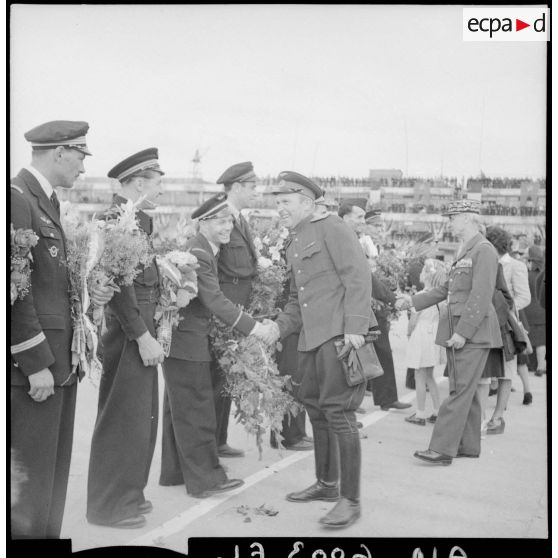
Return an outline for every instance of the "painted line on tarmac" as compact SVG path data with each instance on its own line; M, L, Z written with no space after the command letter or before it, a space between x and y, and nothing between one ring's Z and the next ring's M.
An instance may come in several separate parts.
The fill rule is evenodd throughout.
M306 458L313 456L313 452L298 452L277 462L261 470L246 478L242 486L225 494L206 499L145 534L124 544L131 545L154 546L156 539L169 537L185 529L188 525L222 504L234 496L239 494L276 473ZM364 416L357 414L357 420L363 423L363 427L367 427L379 421L389 415L389 411L378 410ZM415 392L410 392L398 400L405 402L410 402L415 399ZM441 380L437 380L439 384Z

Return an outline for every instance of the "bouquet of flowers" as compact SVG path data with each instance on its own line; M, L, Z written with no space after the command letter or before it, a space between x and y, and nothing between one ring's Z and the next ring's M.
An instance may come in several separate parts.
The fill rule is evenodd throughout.
M66 237L66 263L70 287L71 311L73 328L72 349L72 372L76 372L78 367L85 373L93 384L97 385L102 371L102 366L97 356L98 339L97 328L92 322L87 314L90 304L87 281L103 250L102 223L93 219L89 221L83 221L69 202L61 202L61 221Z
M255 317L272 317L278 313L277 302L282 293L287 273L285 255L285 246L289 234L288 229L280 225L277 220L271 223L261 224L254 232L254 244L258 253L257 268L257 276L253 279L251 298L249 305L249 312Z
M136 218L136 205L129 199L126 204L116 207L113 213L103 221L99 221L103 248L99 258L93 267L88 277L88 282L90 286L94 285L111 286L117 289L122 286L130 286L140 271L140 266L147 266L152 262L153 256L148 237L139 227ZM93 314L95 323L99 325L102 321L103 313L103 308L95 308Z
M212 347L219 364L226 375L225 389L235 403L237 422L243 424L247 433L255 435L260 459L263 451L263 437L268 427L275 434L277 441L281 439L282 422L285 414L289 413L294 417L301 409L301 405L294 400L288 389L290 382L290 376L281 376L273 356L273 349L254 336L240 337L218 319L213 318L212 329Z
M11 254L10 263L10 292L11 306L18 298L23 299L29 291L31 284L31 274L32 254L31 249L38 244L38 236L30 229L15 229L12 223L10 225Z
M155 316L157 324L157 340L165 350L165 356L169 355L172 338L172 329L178 325L179 317L179 309L187 306L191 300L197 296L198 288L196 270L199 266L196 257L188 251L173 250L162 256L157 256L157 262L161 276L160 295Z
M263 435L269 427L279 440L283 417L288 413L294 416L302 409L289 392L290 376L280 376L274 357L275 347L268 346L255 337L243 337L214 317L210 333L214 355L226 376L225 388L235 402L237 421L243 424L248 433L255 434L261 460ZM253 281L251 296L247 311L255 318L268 318L278 313L277 302L282 293L286 276L286 264L284 256L285 243L288 237L288 231L277 222L263 224L253 233L254 244L258 253L257 274Z

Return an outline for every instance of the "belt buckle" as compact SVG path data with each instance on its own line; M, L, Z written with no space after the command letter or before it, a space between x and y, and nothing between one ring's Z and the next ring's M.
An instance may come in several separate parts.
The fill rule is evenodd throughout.
M232 283L236 285L238 284L238 277L234 277Z

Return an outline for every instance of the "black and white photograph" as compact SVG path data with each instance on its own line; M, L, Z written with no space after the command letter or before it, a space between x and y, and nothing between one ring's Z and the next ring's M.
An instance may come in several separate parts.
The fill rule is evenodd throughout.
M549 5L379 4L8 4L8 178L10 182L10 392L6 460L10 470L6 529L13 553L40 548L102 554L219 557L473 557L519 550L550 557L550 483L551 351L547 344L547 181L550 177L549 64L550 12Z

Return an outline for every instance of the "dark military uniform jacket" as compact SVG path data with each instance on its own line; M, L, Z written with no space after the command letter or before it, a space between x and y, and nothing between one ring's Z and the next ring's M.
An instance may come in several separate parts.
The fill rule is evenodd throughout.
M494 247L481 234L477 234L464 245L457 259L452 265L447 284L412 296L413 306L419 311L434 304L447 300L449 311L441 313L436 339L436 343L445 347L450 335L449 313L453 318L453 331L464 337L468 345L489 348L497 348L502 346L502 342L497 314L492 302L496 281L498 265L498 256Z
M153 303L157 301L159 293L159 273L155 259L150 265L144 266L134 280L133 285L119 287L121 292L115 292L106 309L107 317L114 315L118 320L125 334L129 340L135 340L149 330L141 314L138 303ZM142 211L138 209L136 216L139 228L150 236L153 231L152 218ZM122 205L129 200L116 194L113 199L114 205ZM114 211L111 207L103 217L107 219L114 215Z
M289 299L284 310L277 319L282 338L302 328L298 346L298 351L311 351L334 337L345 334L365 334L371 325L375 324L370 304L371 296L371 284L370 271L360 243L352 230L337 215L328 215L315 218L309 217L300 222L293 230L286 251L286 255L290 278L290 288Z
M43 189L31 172L23 168L12 181L11 194L11 220L15 229L32 229L39 238L38 244L31 250L33 259L30 291L23 300L17 299L11 309L11 385L29 385L26 377L48 367L53 375L55 386L75 384L76 377L71 371L71 343L73 333L71 315L70 289L66 263L66 241L58 215Z
M248 231L248 225L240 214L238 219L234 218L234 224L231 234L229 243L221 246L218 261L218 274L220 283L227 282L236 282L243 279L251 280L257 273L257 254L251 237ZM240 225L240 218L244 221L245 231Z
M198 296L190 302L186 308L182 308L179 313L181 319L177 328L173 330L172 341L169 357L178 359L201 362L208 362L212 360L209 349L209 341L210 319L212 314L230 326L234 327L244 335L248 335L256 325L256 321L226 298L219 287L217 261L209 241L199 232L195 237L189 240L186 246L198 260L199 267L196 271L198 282Z

